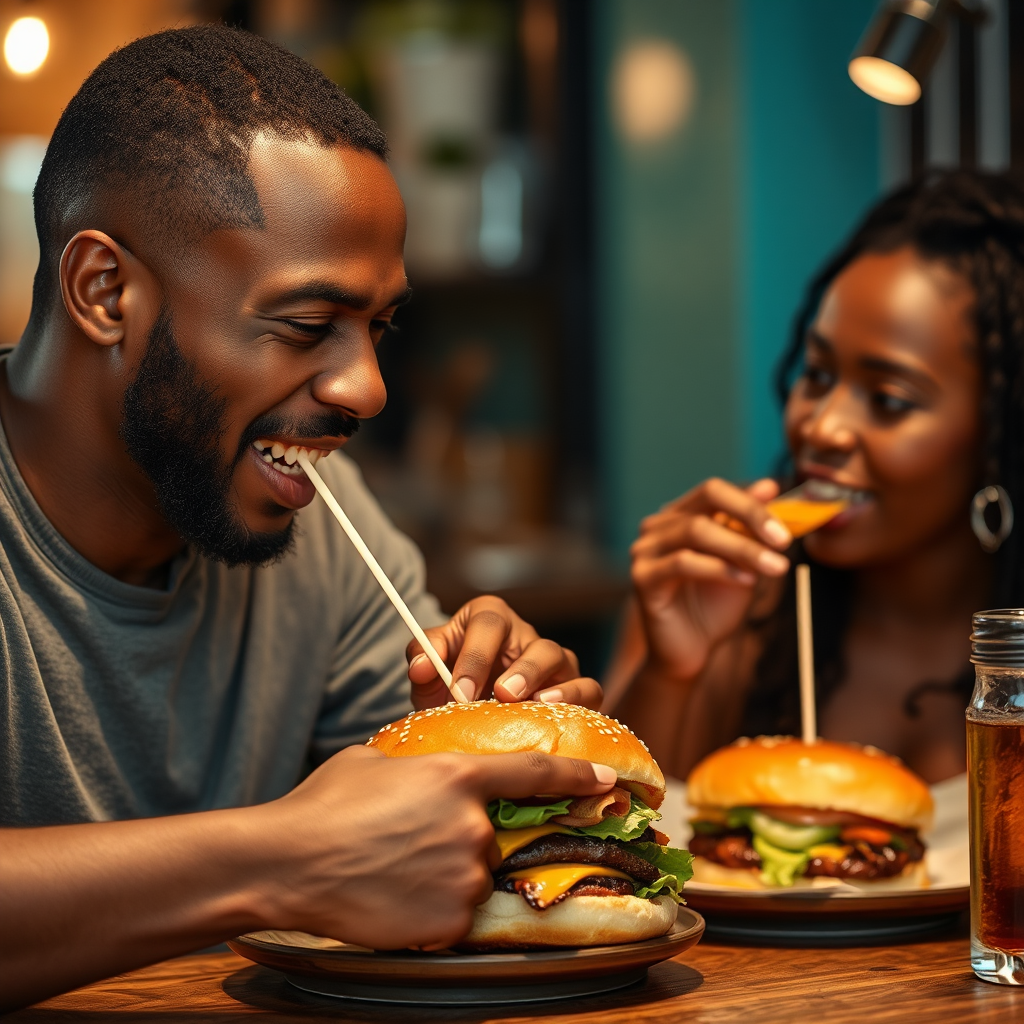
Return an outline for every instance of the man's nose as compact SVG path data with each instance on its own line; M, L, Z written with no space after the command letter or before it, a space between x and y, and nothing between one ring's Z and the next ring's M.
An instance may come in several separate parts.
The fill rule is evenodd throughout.
M334 407L357 419L366 419L377 415L384 407L386 400L386 389L380 372L375 349L370 338L366 336L355 349L350 343L342 347L343 351L313 379L312 386L313 397L322 404Z
M856 447L857 441L855 400L846 387L838 386L831 390L816 403L811 414L800 424L800 438L806 445L820 452L829 451L847 453Z

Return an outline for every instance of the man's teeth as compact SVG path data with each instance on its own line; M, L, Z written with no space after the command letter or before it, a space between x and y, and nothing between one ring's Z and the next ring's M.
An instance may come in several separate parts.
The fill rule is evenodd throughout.
M274 469L287 475L296 476L304 475L302 468L296 464L300 452L305 453L311 464L316 464L320 458L328 456L329 452L321 449L293 446L286 448L282 443L261 439L253 442L253 446L265 462L272 465Z

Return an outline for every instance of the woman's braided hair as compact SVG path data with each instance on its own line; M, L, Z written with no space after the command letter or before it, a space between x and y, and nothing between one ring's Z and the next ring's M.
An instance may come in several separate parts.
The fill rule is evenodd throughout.
M994 556L994 588L989 606L1006 607L1024 602L1024 184L1013 176L962 171L933 173L898 190L874 207L850 239L811 282L788 347L776 369L776 391L783 405L802 363L806 336L825 292L840 273L860 256L910 246L926 259L940 260L967 279L975 293L974 317L983 372L983 447L979 454L978 485L999 484L1006 490L1019 516L1017 527ZM794 598L792 572L778 609L761 624L766 643L743 719L746 733L799 732ZM852 573L812 564L819 704L824 704L843 679L842 648L851 606ZM968 671L947 685L969 694L973 676Z

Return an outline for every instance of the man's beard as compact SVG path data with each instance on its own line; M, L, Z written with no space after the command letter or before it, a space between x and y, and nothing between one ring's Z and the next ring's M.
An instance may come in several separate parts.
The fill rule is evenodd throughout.
M232 474L254 440L267 435L319 437L353 435L359 422L338 412L326 412L294 424L270 413L259 418L244 431L231 465L223 465L220 445L225 433L225 403L210 385L201 380L195 368L182 353L174 336L169 311L162 308L153 326L136 376L125 390L121 434L129 454L152 481L161 511L169 524L202 554L231 566L268 564L279 559L294 546L295 516L283 530L262 533L251 530L238 515L230 498Z

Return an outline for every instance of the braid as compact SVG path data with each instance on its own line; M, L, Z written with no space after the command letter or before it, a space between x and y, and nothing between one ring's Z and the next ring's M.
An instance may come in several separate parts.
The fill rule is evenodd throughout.
M990 607L1024 605L1024 183L1010 176L957 171L932 174L896 191L871 210L857 231L811 282L775 376L776 393L784 405L802 363L806 335L826 291L839 274L861 255L910 246L926 259L942 261L966 278L975 293L974 317L983 380L978 485L999 484L1005 489L1016 511L1019 523L994 556L995 577ZM752 623L762 634L764 644L743 726L747 733L792 729L797 673L791 608L793 586L791 579L777 611L762 623ZM815 602L816 660L820 705L824 705L843 679L843 645L852 606L852 573L814 565L812 574L829 589L829 602ZM949 685L968 698L974 675L966 671Z

